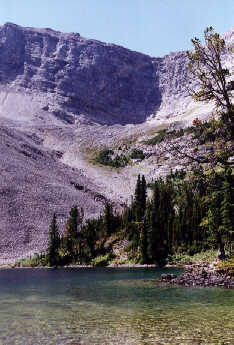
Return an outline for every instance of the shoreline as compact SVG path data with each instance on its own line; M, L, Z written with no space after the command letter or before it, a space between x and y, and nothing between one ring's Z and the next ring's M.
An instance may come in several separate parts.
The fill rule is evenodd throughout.
M13 264L8 264L10 265L0 265L0 269L14 269L21 268L19 269L26 268L28 269L31 268L43 269L41 268L50 269L70 268L158 268L160 267L155 264L121 264L115 265L117 264L112 264L105 266L84 265L74 265L56 266L58 267L52 266L17 266ZM166 265L165 268L167 268ZM182 268L181 265L180 268Z
M161 269L167 269L174 268L183 269L183 272L177 276L177 275L170 273L166 273L166 272L161 275L161 278L155 279L155 284L160 286L181 287L216 287L223 288L234 289L234 273L233 269L221 267L216 266L217 262L209 263L198 263L190 265L167 265ZM149 265L135 264L123 264L119 265L113 264L105 266L81 265L71 265L54 267L46 266L26 266L4 265L0 266L0 270L3 269L50 269L54 270L61 269L92 269L107 268L111 269L122 268L154 268L159 269L161 268L154 264Z

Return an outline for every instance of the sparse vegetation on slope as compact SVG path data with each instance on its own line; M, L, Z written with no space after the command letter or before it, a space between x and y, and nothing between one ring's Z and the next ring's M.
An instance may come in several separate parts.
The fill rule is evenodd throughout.
M119 154L121 155L117 154L114 156L114 151L109 149L102 149L104 150L100 151L96 158L96 162L103 165L108 166L110 166L116 168L122 168L126 166L129 162L129 158L125 155L123 153Z
M115 168L122 168L130 164L131 164L132 160L142 160L146 157L142 149L135 148L130 152L126 148L122 153L121 151L121 147L120 147L115 151L111 149L104 149L99 152L96 157L96 163L106 166L109 166Z
M166 129L162 130L157 133L157 135L150 139L143 142L144 144L149 145L155 145L159 143L160 143L166 139L171 139L178 138L184 136L185 132L184 129L181 128L180 130L167 131Z

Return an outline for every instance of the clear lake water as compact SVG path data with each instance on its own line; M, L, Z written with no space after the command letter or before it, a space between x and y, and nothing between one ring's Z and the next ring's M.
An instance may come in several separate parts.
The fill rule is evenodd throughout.
M29 269L0 269L0 345L7 345L175 345L234 345L234 290L215 288L191 288L159 286L154 281L163 273L179 273L178 269L168 268L163 270L154 268L89 268Z

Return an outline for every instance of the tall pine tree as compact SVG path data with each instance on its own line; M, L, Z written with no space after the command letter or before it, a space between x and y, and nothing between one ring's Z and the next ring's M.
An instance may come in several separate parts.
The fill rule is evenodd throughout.
M77 205L73 206L75 207L72 207L69 213L70 216L66 224L65 241L65 245L67 252L68 256L70 256L72 261L76 261L78 258L82 256L81 249L81 237L79 233L79 229L83 219L83 209L79 210Z
M137 222L141 222L143 219L145 212L146 208L147 188L146 181L144 175L142 175L142 179L140 175L138 175L137 184L136 184L134 200L134 207L135 219Z
M51 266L57 266L59 263L59 256L60 238L57 223L57 218L55 212L52 217L50 226L49 231L49 240L47 253L48 261L48 265Z
M222 223L219 227L219 231L225 239L230 248L230 246L232 242L234 239L234 196L233 177L232 173L231 168L227 168L225 172L224 180L223 185L223 199L221 203L221 215Z
M104 232L106 236L110 236L113 231L114 220L113 209L112 205L110 203L106 203L105 205L104 212Z

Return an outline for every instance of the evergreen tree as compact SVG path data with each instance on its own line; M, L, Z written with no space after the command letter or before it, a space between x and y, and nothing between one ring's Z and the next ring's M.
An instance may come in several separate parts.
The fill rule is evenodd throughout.
M141 178L139 174L138 177L135 190L134 205L135 220L138 222L142 221L141 220L142 215L141 204L141 196L142 192L141 183Z
M225 177L223 185L223 199L221 203L221 215L222 223L219 227L219 231L222 235L222 236L226 238L226 242L228 242L229 246L234 239L234 197L233 193L234 189L233 185L233 178L231 168L225 170Z
M96 226L97 222L92 220L88 219L83 229L83 236L82 236L84 240L83 250L85 259L85 262L88 262L92 260L95 256L95 246L97 238L96 229L97 231Z
M146 181L144 175L142 175L142 179L140 175L138 175L138 177L135 190L134 203L134 209L135 219L137 222L141 222L143 219L145 212L146 208L147 190L147 186Z
M113 208L111 204L110 203L106 203L105 205L104 212L104 232L106 236L110 236L114 229L114 221Z
M69 213L70 216L66 224L65 240L65 244L67 252L67 253L71 258L72 261L74 261L79 257L77 256L81 256L81 237L79 233L79 229L83 219L83 209L79 210L77 205L73 206L75 207L72 207Z
M141 224L141 228L139 244L140 250L140 260L142 264L144 264L148 262L148 234L150 227L150 202L147 203L146 213L144 217L143 221Z
M95 257L99 255L104 255L110 251L111 246L107 246L107 239L114 231L121 240L125 239L129 241L126 249L129 253L129 258L136 259L143 263L156 263L164 266L168 254L181 253L194 253L209 248L211 243L215 248L219 246L223 257L224 249L224 244L230 243L233 239L233 209L234 205L233 190L233 176L230 168L224 172L211 171L208 175L202 174L202 184L198 174L194 173L189 181L177 173L171 175L164 180L160 178L154 182L152 200L147 200L146 189L146 182L144 176L138 176L134 198L130 206L126 207L122 215L113 214L112 204L105 204L104 213L97 219L89 219L82 227L83 211L76 206L72 207L66 225L66 231L62 239L61 249L65 253L61 252L62 262L67 263L73 262L88 263ZM49 236L48 261L50 265L57 265L58 259L59 238L56 220L56 215L54 215L51 222ZM209 229L205 233L204 229Z
M146 176L142 175L141 186L141 208L142 212L141 216L143 219L146 210L146 206L147 194L147 186L146 182L145 177Z
M220 192L213 192L210 200L208 212L208 224L209 234L210 238L213 243L213 247L214 246L218 245L220 252L220 258L222 258L225 256L223 238L223 232L222 232L220 227L221 223L221 215L220 211L221 199L222 196Z
M49 231L49 240L47 253L48 261L49 266L57 266L59 262L59 254L60 242L60 238L57 223L57 218L55 212L52 217L50 226Z
M225 44L225 40L221 38L219 34L214 32L213 27L208 27L204 32L205 43L203 45L197 37L191 40L194 48L193 52L188 50L187 54L189 61L189 69L192 79L197 79L199 87L199 90L195 89L189 90L196 101L209 101L214 100L217 107L223 111L221 117L227 131L231 131L233 139L234 122L231 90L229 87L228 79L230 75L230 71L222 65L222 55L228 51ZM230 49L230 54L232 53Z
M147 252L149 259L152 263L157 263L161 265L164 259L164 250L162 230L161 224L160 203L161 199L161 195L162 189L161 191L162 182L160 179L159 181L155 181L153 195L152 208L150 216L150 222L148 234L148 248Z

